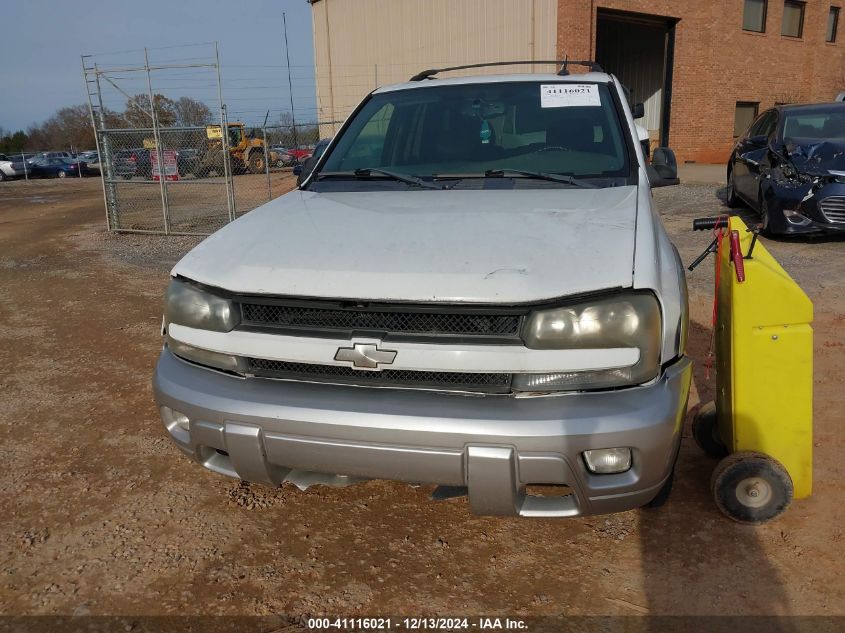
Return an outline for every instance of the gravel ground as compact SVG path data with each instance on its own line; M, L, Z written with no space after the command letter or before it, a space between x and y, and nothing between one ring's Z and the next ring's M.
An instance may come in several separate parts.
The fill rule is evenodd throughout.
M664 509L566 520L532 520L471 516L465 499L430 502L431 488L375 480L342 489L318 487L302 492L289 485L273 490L225 479L189 462L172 446L158 420L149 383L158 351L162 296L169 268L197 239L105 234L102 227L102 197L97 180L4 183L0 190L0 362L0 454L6 467L0 470L0 612L7 614L195 614L261 615L285 613L296 619L315 613L438 615L488 613L523 615L845 615L842 509L843 342L845 266L841 240L764 242L808 292L816 306L815 489L813 497L797 502L780 520L755 528L733 524L720 515L708 495L708 480L714 463L695 448L686 425L675 490ZM658 208L686 263L705 247L708 236L690 232L690 219L723 211L716 186L692 185L655 190ZM710 261L689 275L693 323L689 353L700 361L707 349L712 273ZM704 378L698 363L690 409L713 397L713 381Z

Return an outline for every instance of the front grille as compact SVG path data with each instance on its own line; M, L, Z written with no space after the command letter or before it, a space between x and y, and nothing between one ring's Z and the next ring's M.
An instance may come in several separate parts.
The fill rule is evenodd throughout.
M254 358L248 358L249 373L259 377L359 385L432 389L448 391L472 391L488 393L506 393L510 392L511 374L493 373L442 372L403 370L361 371L350 367L279 361Z
M386 310L382 307L354 307L285 305L242 302L242 324L249 326L303 330L317 330L339 332L371 332L428 336L449 335L501 337L518 337L521 314L488 313L480 309L461 311L456 310L434 311L430 308L413 310L399 308Z
M819 202L819 207L822 213L829 222L834 223L845 223L845 196L830 196L823 199Z

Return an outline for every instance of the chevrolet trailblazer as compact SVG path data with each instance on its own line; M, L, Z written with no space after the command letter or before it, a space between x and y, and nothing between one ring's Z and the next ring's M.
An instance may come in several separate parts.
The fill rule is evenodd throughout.
M341 485L369 477L439 485L437 490L465 492L474 513L553 517L606 513L663 503L671 486L690 384L691 362L685 355L688 298L680 260L653 208L651 187L678 182L673 153L660 147L646 164L630 105L618 80L589 62L589 73L491 75L440 79L437 71L424 71L406 83L378 88L361 102L295 190L243 216L202 242L175 266L167 293L163 331L166 340L154 376L154 393L166 429L182 452L211 471L273 486L283 483Z

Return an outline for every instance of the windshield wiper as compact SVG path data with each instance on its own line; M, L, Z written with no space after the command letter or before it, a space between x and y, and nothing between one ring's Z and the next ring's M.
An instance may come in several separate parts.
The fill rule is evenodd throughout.
M440 190L445 188L425 181L420 178L413 176L375 168L360 168L350 172L329 172L318 174L318 179L325 177L337 177L350 176L356 178L367 178L374 175L384 176L394 180L417 186L424 188Z
M500 169L490 169L484 172L484 177L505 177L510 174L518 175L529 178L533 178L563 183L582 188L599 188L595 185L583 180L577 179L572 176L566 175L506 168Z

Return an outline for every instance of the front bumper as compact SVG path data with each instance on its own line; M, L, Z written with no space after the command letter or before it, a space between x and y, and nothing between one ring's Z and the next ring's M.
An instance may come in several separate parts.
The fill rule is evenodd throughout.
M845 224L841 223L822 222L811 218L809 223L805 225L800 225L792 224L784 218L778 220L772 227L772 232L776 234L785 235L828 235L845 234Z
M766 192L769 214L770 229L774 234L789 235L832 235L845 233L845 222L835 220L827 217L818 204L827 198L841 197L845 196L845 183L833 182L817 188L813 188L811 194L811 185L800 187L788 187L771 184ZM787 220L786 213L795 210L809 221L803 224L796 224Z
M183 452L213 471L276 487L286 480L339 481L343 478L321 477L315 473L467 487L471 509L478 514L537 516L568 516L617 512L642 506L655 497L672 472L677 454L690 385L691 363L686 357L667 367L659 379L648 386L612 391L517 398L304 383L229 376L187 363L163 349L153 380L155 397L171 437ZM634 465L625 473L595 476L586 469L581 454L584 450L630 446ZM568 487L569 495L548 497L525 494L526 485L559 485ZM185 414L190 421L188 431L172 423L166 408Z

